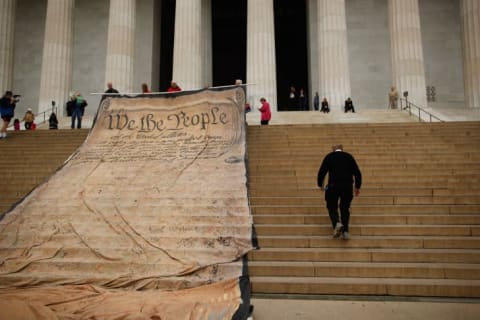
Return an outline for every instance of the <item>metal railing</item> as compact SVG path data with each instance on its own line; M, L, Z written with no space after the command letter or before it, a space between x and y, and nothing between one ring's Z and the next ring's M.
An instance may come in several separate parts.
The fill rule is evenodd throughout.
M57 114L58 108L56 107L52 107L51 110L46 110L40 113L35 115L35 121L34 121L37 127L42 124L48 122L51 113L54 112ZM11 123L8 128L10 129L14 127L13 123ZM25 122L21 121L20 124L21 125Z
M46 110L39 114L35 115L35 118L37 126L44 123L48 121L50 117L50 115L53 111L56 115L57 114L58 108L56 107L51 107L53 108L49 111ZM41 118L42 118L43 116L43 121L38 120Z
M401 111L406 110L408 110L410 116L414 115L417 116L420 122L425 121L426 123L426 120L422 117L425 116L428 120L429 118L429 122L433 122L435 120L439 122L444 122L443 120L422 108L414 104L406 99L401 98L399 99L400 103L400 109ZM411 110L414 109L414 111Z

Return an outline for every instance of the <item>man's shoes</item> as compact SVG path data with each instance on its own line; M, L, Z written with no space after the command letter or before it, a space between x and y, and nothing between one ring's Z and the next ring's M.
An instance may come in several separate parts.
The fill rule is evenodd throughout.
M342 237L342 239L347 240L351 239L350 238L349 232L343 232Z
M333 237L333 238L337 238L341 235L343 230L343 226L342 223L338 222L337 223L334 230Z

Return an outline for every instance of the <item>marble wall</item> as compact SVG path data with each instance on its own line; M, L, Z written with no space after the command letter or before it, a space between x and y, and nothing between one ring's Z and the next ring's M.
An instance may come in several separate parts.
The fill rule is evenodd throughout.
M388 94L391 84L390 39L388 25L388 1L384 0L347 0L346 3L348 43L352 98L356 107L360 108L386 108L388 105Z
M91 93L104 91L105 85L105 76L108 22L109 6L109 0L83 1L76 0L75 8L73 64L72 90L81 92L89 104L86 110L87 114L93 114L96 110L101 97L89 95Z
M15 113L15 117L22 118L25 111L30 107L35 110L38 106L40 83L43 46L45 27L45 21L47 5L47 0L17 0L17 5L15 27L14 61L13 84L12 90L16 93L22 95L22 100L17 106Z
M109 5L109 0L77 0L75 4L72 91L81 91L89 104L86 110L87 114L95 114L101 96L89 95L94 92L103 92L105 88L106 47L108 23ZM17 105L16 116L20 117L29 106L36 111L38 107L41 69L47 0L17 0L17 8L15 30L14 75L13 90L23 95L23 100ZM158 86L159 59L158 46L160 39L154 27L156 15L154 0L143 0L137 2L137 14L135 54L135 70L134 81L137 91L141 91L141 83L148 83L150 87L156 90ZM65 106L61 106L63 110Z
M388 25L388 0L346 0L346 6L348 35L348 43L352 98L358 108L386 108L388 90L391 84L390 51L390 43ZM437 105L462 106L464 101L461 38L460 29L459 0L419 0L427 84L436 88ZM107 36L109 0L77 0L75 9L73 69L72 90L83 92L89 102L88 113L93 115L100 97L87 95L92 92L102 92L105 88L106 40ZM22 102L18 105L17 116L21 115L27 107L38 108L40 78L47 0L18 0L17 5L15 29L14 75L13 90L23 95ZM141 83L146 82L154 90L158 90L159 74L159 52L160 34L159 7L155 0L142 0L137 3L134 88L140 90ZM315 17L308 13L305 21L315 22ZM310 92L315 92L316 83L312 83ZM311 68L315 67L315 61L310 57ZM314 0L308 0L310 7L314 7Z
M435 87L437 102L430 105L454 106L463 105L464 101L464 83L463 74L461 34L459 0L420 0L419 2L425 65L426 81L426 85Z

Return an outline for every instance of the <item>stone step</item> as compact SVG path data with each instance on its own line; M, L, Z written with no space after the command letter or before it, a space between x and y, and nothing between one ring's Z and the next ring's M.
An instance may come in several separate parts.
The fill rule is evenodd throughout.
M477 183L480 179L480 173L471 175L469 174L457 174L453 176L450 174L438 174L433 176L429 175L424 176L420 175L394 175L374 177L367 177L362 175L362 180L367 188L368 187L383 182L397 183L398 182L410 182L410 185L417 183L441 182L442 183L454 182ZM248 180L250 185L257 185L288 184L295 183L300 185L303 184L317 184L317 177L316 176L290 176L292 177L284 176L251 176Z
M353 147L345 150L354 155L356 159L360 160L374 157L373 160L382 159L417 159L432 158L439 155L454 159L462 159L461 155L466 155L471 158L478 157L480 153L474 149L460 148L455 148L452 146L436 145L439 147L430 149L420 148L416 149L408 146L402 147L393 147L385 144L381 144L381 148L388 148L389 152L385 152L378 147L369 149L361 149L355 150ZM321 157L330 151L319 145L311 145L291 147L287 145L266 148L262 147L249 149L249 158L256 159L267 159L277 157L284 160L291 159Z
M471 214L480 214L480 205L397 205L393 206L375 205L357 205L354 200L350 211L352 215L359 214L424 214L447 214L458 215ZM326 211L326 205L312 206L260 206L256 205L251 207L252 214L278 214L297 215L318 214Z
M438 164L463 164L468 165L477 163L480 159L480 152L479 155L473 156L464 153L461 158L458 154L450 156L439 154L434 154L415 157L410 157L405 155L399 156L392 155L372 159L370 156L360 157L355 154L355 158L361 169L363 163L367 162L372 165L377 164L380 166L395 163L399 164L404 163L408 165L420 163L430 163L430 168L434 168ZM300 156L285 158L271 154L265 157L261 157L249 156L249 161L256 163L261 163L264 165L269 165L273 166L278 165L285 166L290 165L292 166L296 163L307 163L316 164L319 168L324 155Z
M469 196L366 196L362 194L362 196L356 198L355 203L359 205L365 205L369 204L380 205L398 205L419 204L423 205L434 204L443 204L447 205L452 204L457 204L464 205L471 204L473 205L480 204L480 197L475 195ZM311 205L315 206L325 204L321 191L319 189L319 195L316 197L250 197L251 205Z
M258 240L260 248L375 248L416 249L476 249L480 248L480 238L477 236L446 236L442 237L426 236L352 236L352 241L340 241L337 239L333 239L331 235L322 236L318 235L310 236L306 235L292 236L280 236L276 235L270 236L258 235Z
M414 126L406 127L396 124L389 128L383 128L374 123L375 128L358 127L354 125L346 125L342 128L326 126L313 126L310 128L303 128L299 125L291 126L272 126L258 130L254 127L248 127L248 138L259 138L266 139L270 138L274 141L279 141L278 137L285 137L292 140L305 141L323 141L327 145L332 144L332 138L338 138L339 133L343 137L342 141L354 144L355 143L361 144L370 141L381 141L401 143L407 143L411 141L415 141L415 139L401 139L405 137L420 138L431 139L439 135L446 135L450 141L461 140L466 137L473 138L478 138L480 135L478 129L478 121L475 126L471 126L467 128L446 128L430 130L429 128L419 128ZM370 139L358 139L358 134L368 134ZM392 133L396 134L397 139L392 139Z
M480 230L480 226L474 227L467 225L443 225L441 226L435 225L351 225L349 232L354 237L358 235L363 236L447 236L470 236L478 234ZM303 225L257 224L256 227L257 234L262 236L267 235L298 235L325 235L329 235L333 232L331 224L315 224Z
M365 168L362 164L362 176L373 178L374 177L382 177L386 176L390 177L395 176L425 176L438 175L441 171L441 176L456 174L465 175L474 175L478 174L480 167L456 168L442 168L442 169L431 167L422 169L421 171L416 168L403 168L398 172L398 168L380 167ZM307 178L316 177L319 169L319 165L318 167L309 169L310 168L300 168L302 169L291 168L288 170L275 170L273 167L272 170L258 169L251 169L249 172L249 178L272 177Z
M408 225L480 225L480 215L409 215L364 215L357 214L357 215L350 217L350 225L362 225L367 224L374 225L376 224L381 225L385 224ZM293 216L285 215L254 215L253 220L256 225L271 224L305 225L314 224L326 224L331 223L327 213L324 214L310 215L297 215Z
M351 295L408 296L463 297L469 297L474 298L480 296L480 280L438 279L418 279L362 278L342 278L320 277L251 277L252 289L254 293L261 293L302 294L314 294L341 295L346 294Z
M456 188L452 190L444 188L442 189L435 189L427 187L423 188L390 188L386 189L380 188L366 188L362 187L361 196L415 196L419 197L424 196L452 196L463 195L467 196L478 195L480 192L480 186L469 188ZM324 196L322 192L319 188L299 189L288 188L263 190L262 188L255 188L252 186L249 190L249 194L251 198L258 197L319 197L323 198Z
M464 180L457 178L453 178L448 180L443 179L438 179L438 181L424 181L418 180L414 182L407 179L397 179L395 182L387 179L384 181L370 180L364 181L361 188L383 188L387 189L394 188L408 188L409 186L420 185L427 188L437 189L447 187L451 189L462 188L478 188L478 182L468 180ZM261 183L257 182L253 183L249 182L248 187L254 189L269 189L278 188L278 190L289 190L293 188L296 188L301 190L318 188L316 178L308 181L303 181L299 182L293 181L276 182L266 181Z
M476 264L480 263L480 250L470 249L394 249L356 248L262 248L262 249L250 252L248 255L250 261L309 261L338 262L373 262L396 263L461 263ZM346 240L337 240L341 242Z
M331 144L338 140L338 136L342 136L341 142L347 145L355 146L360 145L377 144L380 142L387 144L407 144L418 145L420 141L432 141L439 142L438 138L443 136L445 142L451 142L466 143L466 138L473 140L480 140L480 135L477 122L477 127L464 130L452 129L454 130L432 130L420 131L413 127L405 128L394 126L398 131L393 129L385 130L381 133L370 130L350 128L346 130L337 130L334 128L327 131L317 126L310 129L312 130L302 130L297 126L290 128L286 126L280 127L278 131L268 129L263 131L255 132L253 128L248 127L248 139L254 144L261 144L262 141L271 140L273 144L285 142L312 143L319 142L326 146L331 146ZM391 132L400 132L398 138L392 139ZM359 139L357 134L364 135L368 135L368 139ZM410 133L405 131L411 130Z
M476 264L433 263L385 263L363 262L298 262L268 261L251 261L248 265L248 269L250 277L309 277L350 278L406 278L429 279L461 279L480 280L480 266Z
M376 162L367 162L362 164L361 171L371 171L375 170L386 171L391 170L397 172L397 171L412 170L431 170L438 173L439 170L446 171L463 170L456 163L446 162L433 165L430 163L419 162L413 163L400 163L384 162L380 163ZM315 173L316 176L321 164L321 159L315 162L311 161L308 163L298 163L282 165L281 164L273 165L272 164L268 165L260 163L249 163L249 170L253 173L257 174L260 173L264 173L264 175L271 175L270 172L293 172L302 171ZM480 164L472 160L466 169L476 169L480 168Z

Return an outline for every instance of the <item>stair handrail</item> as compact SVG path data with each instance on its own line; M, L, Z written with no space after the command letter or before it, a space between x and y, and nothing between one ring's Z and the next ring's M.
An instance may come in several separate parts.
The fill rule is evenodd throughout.
M46 110L42 112L35 115L35 122L37 126L44 123L48 121L49 117L49 115L47 119L47 113L50 113L55 112L56 115L58 110L59 109L55 106L54 108L52 105L52 110ZM12 124L14 123L10 124L8 128L13 128L14 124ZM39 121L38 119L40 119L43 115L43 121ZM20 121L20 124L24 123L22 122L24 121Z
M443 120L429 112L422 108L416 105L407 99L399 98L400 102L400 109L401 111L408 110L410 116L414 114L412 111L412 107L417 109L418 111L418 115L415 112L415 116L418 116L419 121L420 122L424 121L421 116L422 116L422 112L429 116L430 123L431 122L433 122L432 119L436 119L440 122L444 122L444 120Z
M46 110L36 115L35 118L38 122L37 121L37 125L42 124L48 121L50 117L50 114L47 119L47 112L51 113L49 114L54 113L57 114L58 110L59 109L55 106L52 106L52 110L50 111ZM38 121L39 117L42 116L43 114L43 121Z

